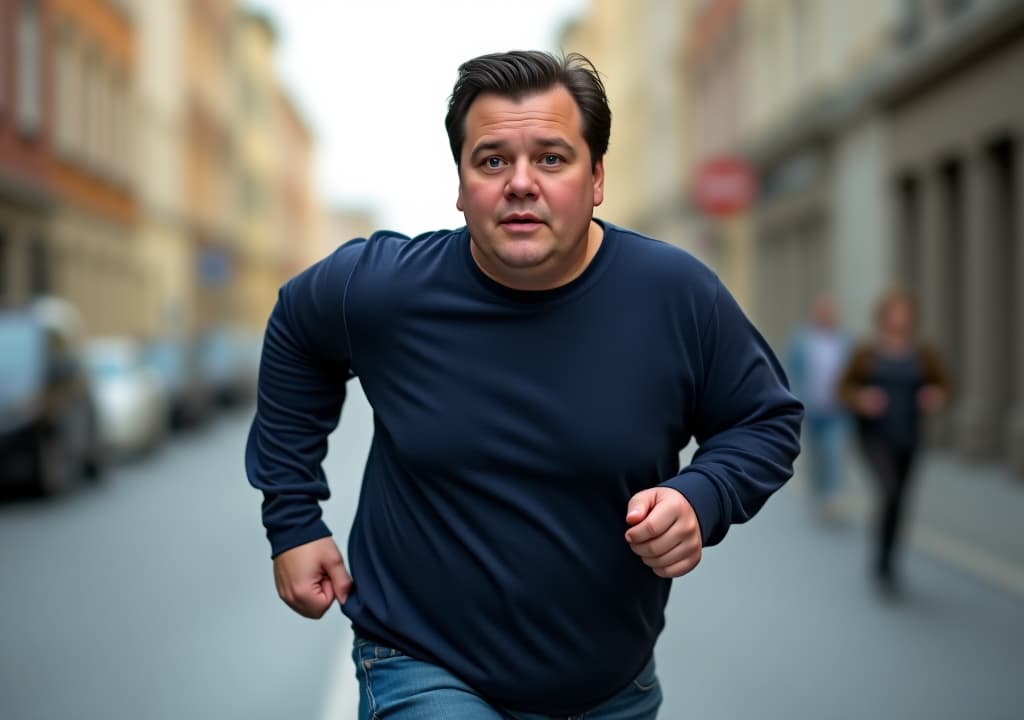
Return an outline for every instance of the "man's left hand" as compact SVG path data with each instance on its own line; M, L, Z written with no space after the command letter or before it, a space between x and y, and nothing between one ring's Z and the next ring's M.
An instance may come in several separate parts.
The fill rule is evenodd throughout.
M657 487L642 491L633 496L629 502L626 522L631 526L624 536L632 549L659 577L672 578L681 576L691 571L701 561L702 547L701 531L696 514L686 498L679 491L666 487Z

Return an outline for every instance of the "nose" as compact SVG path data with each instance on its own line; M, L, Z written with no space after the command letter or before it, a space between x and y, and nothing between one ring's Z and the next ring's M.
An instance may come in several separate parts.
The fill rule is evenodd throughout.
M506 187L506 196L516 198L532 198L537 196L537 187L534 175L534 169L529 161L521 160L515 163L512 167L512 173L509 178Z

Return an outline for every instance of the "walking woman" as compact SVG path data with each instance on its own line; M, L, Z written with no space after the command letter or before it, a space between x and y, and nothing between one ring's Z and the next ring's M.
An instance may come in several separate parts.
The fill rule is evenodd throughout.
M877 309L875 336L855 349L840 381L840 397L856 416L860 447L872 474L878 493L873 570L880 590L889 597L899 590L893 561L899 545L911 475L920 440L923 416L935 413L945 405L950 393L948 378L937 353L918 339L916 331L917 308L910 295L901 290L892 290L882 296Z

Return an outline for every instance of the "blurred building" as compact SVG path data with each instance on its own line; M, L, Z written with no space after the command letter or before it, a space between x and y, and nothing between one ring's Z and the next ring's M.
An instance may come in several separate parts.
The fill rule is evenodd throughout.
M886 55L890 26L890 0L865 0L853 3L812 0L746 0L741 43L747 49L743 62L743 143L759 179L755 219L753 315L769 341L779 348L804 319L812 298L825 290L837 297L846 324L858 335L868 330L871 304L888 282L884 259L887 230L883 187L885 133L881 116L871 103L870 93Z
M320 257L327 255L339 246L353 239L367 237L380 227L375 216L370 210L348 207L324 208L321 214Z
M593 61L605 82L613 117L610 144L605 160L605 201L596 211L600 218L645 232L693 250L693 216L685 199L684 174L689 161L688 98L683 78L686 13L682 3L671 0L646 0L632 4L610 0L594 0L582 17L564 29L559 43L565 52L580 52Z
M128 4L106 0L51 0L44 2L13 3L23 15L19 33L37 32L44 39L35 44L45 75L52 71L52 83L42 83L39 105L52 107L52 160L49 173L55 199L41 265L44 269L34 288L65 297L81 310L92 333L140 332L143 321L142 307L137 300L146 286L146 274L136 232L138 214L134 182L135 138L133 79L137 70L136 29ZM49 15L34 22L25 20L26 8L36 7L40 13L48 5ZM40 138L47 136L47 124L39 124Z
M238 249L239 321L253 328L263 327L277 298L277 291L284 282L319 257L319 209L314 184L314 139L308 125L279 81L274 65L276 32L270 19L261 13L248 11L241 13L239 24L238 111L238 206L241 235Z
M135 3L134 15L138 42L138 70L135 76L136 127L135 180L140 209L138 233L144 259L146 281L142 295L135 300L144 311L143 332L149 336L187 337L194 331L197 321L195 303L197 254L188 223L185 166L189 141L186 84L186 4L179 2L140 2Z
M276 243L279 258L278 285L320 258L322 245L319 202L314 189L314 135L293 100L282 86L278 86L276 94L277 118L277 195L280 200L280 221Z
M1024 292L1024 237L1024 104L1019 97L1024 75L1024 4L1018 0L937 0L930 2L901 2L895 19L893 61L880 96L890 131L884 188L892 209L891 258L894 276L920 296L925 329L940 343L957 379L957 403L943 438L970 456L1006 458L1024 473Z
M691 0L686 4L689 15L689 40L687 44L685 84L692 109L691 137L692 141L691 163L687 169L687 196L695 202L701 218L698 234L698 255L716 269L737 300L749 312L751 308L753 254L749 205L754 188L753 171L742 147L742 133L747 101L744 71L748 47L744 42L743 13L749 0L722 0L718 2Z
M236 264L242 313L257 327L266 322L279 286L281 215L281 199L275 190L279 175L276 141L279 135L276 79L274 64L275 29L266 15L245 11L239 19L237 88L238 100L238 170L236 192L239 214L240 245Z
M48 223L55 201L50 172L52 157L52 104L48 102L52 71L47 62L50 38L44 30L50 20L50 6L43 3L23 3L12 0L0 0L0 305L20 303L32 295L48 291L52 283L48 259L54 247Z
M605 76L614 114L605 203L598 214L687 246L718 270L773 345L780 347L804 319L811 297L828 290L837 298L845 327L859 336L871 330L875 299L891 284L906 285L921 299L924 334L938 343L956 378L955 405L933 425L933 441L975 457L1000 459L1024 472L1024 277L1022 164L1024 160L1024 106L1016 92L1024 75L1024 3L1019 0L865 0L851 3L822 0L646 0L635 3L594 0L584 16L565 30L561 46L590 55ZM720 212L705 202L707 169L724 159L726 165L754 173L756 194L750 212Z
M186 11L183 41L186 49L185 71L186 132L188 139L185 149L185 205L189 236L195 251L196 271L195 319L200 326L209 327L227 322L239 314L238 281L240 260L235 195L237 167L235 67L237 4L235 0L184 0Z

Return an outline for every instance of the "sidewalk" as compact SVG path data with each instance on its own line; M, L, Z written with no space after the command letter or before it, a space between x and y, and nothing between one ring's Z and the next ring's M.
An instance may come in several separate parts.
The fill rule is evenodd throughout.
M994 463L968 463L948 452L930 451L922 455L915 471L909 518L910 540L917 549L1002 589L1024 598L1024 480ZM874 500L870 477L855 447L850 446L841 505L857 522L868 522ZM803 489L799 463L793 484Z

